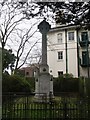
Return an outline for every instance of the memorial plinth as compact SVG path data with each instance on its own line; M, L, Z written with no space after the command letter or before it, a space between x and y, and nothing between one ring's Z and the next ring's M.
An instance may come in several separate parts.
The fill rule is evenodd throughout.
M49 31L49 30L51 27L48 22L45 21L47 20L43 20L38 26L38 28L42 35L42 59L41 63L39 67L39 72L40 73L36 74L35 79L36 77L35 82L35 95L36 101L42 102L44 101L48 101L50 96L52 95L53 97L53 82L52 77L49 73L49 66L47 64L47 34Z

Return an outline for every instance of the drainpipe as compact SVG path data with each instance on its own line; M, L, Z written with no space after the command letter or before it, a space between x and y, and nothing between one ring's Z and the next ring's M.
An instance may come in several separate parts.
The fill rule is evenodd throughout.
M78 32L78 28L76 29L77 39L77 60L78 66L77 64L78 68L78 77L80 77L80 63L79 50L79 37Z
M65 45L66 57L66 75L68 72L68 60L67 47L67 30L65 28Z

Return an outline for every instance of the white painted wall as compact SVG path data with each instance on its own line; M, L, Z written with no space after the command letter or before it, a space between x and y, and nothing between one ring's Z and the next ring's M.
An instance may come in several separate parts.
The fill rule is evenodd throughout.
M52 71L53 76L56 77L58 76L58 71L63 71L65 74L65 68L66 70L65 65L66 64L65 61L66 63L65 58L65 31L61 31L60 33L63 33L63 43L59 44L57 42L57 34L60 32L57 32L49 34L48 41L49 41L48 44L49 45L48 48L47 58L48 60L47 59L49 67L49 71ZM58 53L59 51L63 51L63 60L58 60Z

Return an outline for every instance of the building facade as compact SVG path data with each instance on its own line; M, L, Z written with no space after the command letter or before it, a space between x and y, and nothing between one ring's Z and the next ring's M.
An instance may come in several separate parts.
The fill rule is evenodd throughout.
M35 72L38 72L39 65L37 64L33 64L28 67L21 67L23 68L19 69L19 73L23 76L26 77L30 77L28 78L32 77L35 77Z
M61 25L59 26L55 26L57 27L52 28L48 34L48 45L47 56L49 68L49 72L55 77L57 77L63 74L69 73L67 74L73 74L74 77L78 77L82 76L86 77L90 77L90 30L86 29L83 25L83 27L81 27L78 25Z

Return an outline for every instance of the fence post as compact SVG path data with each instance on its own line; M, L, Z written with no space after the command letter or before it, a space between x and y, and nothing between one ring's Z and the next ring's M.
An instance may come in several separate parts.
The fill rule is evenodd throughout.
M90 117L90 98L88 96L88 120Z
M67 118L67 101L65 97L64 99L63 105L64 113L64 119L66 120Z
M49 103L50 107L49 108L50 114L49 118L52 119L52 92L50 92L49 95Z
M27 111L28 107L28 94L26 94L25 101L25 118L28 118L28 109Z

